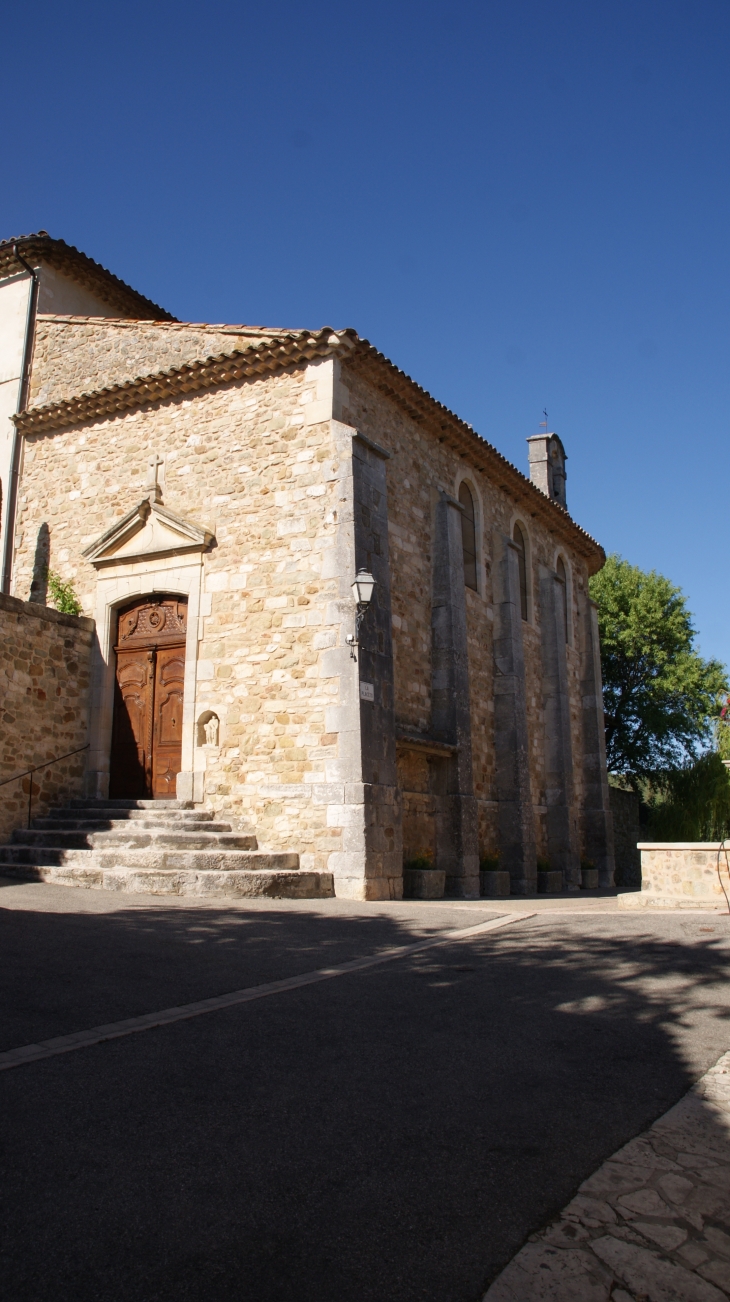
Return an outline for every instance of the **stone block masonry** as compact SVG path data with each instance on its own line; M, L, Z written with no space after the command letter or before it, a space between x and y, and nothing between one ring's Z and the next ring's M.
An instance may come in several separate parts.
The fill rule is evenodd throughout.
M95 614L99 647L92 666L92 742L87 794L108 795L117 611L133 598L163 593L184 599L188 609L178 795L252 831L267 852L296 851L305 870L334 873L336 893L364 899L394 899L403 891L403 858L434 861L451 895L477 895L480 859L510 871L513 891L534 889L537 860L546 857L577 880L579 855L612 875L596 644L586 621L589 574L601 563L601 550L560 510L474 435L391 368L350 331L291 337L284 331L43 317L37 331L29 409L20 420L23 454L15 536L14 592L27 598L46 563L75 583L86 612ZM372 572L376 586L356 657L349 651L355 612L351 584L360 566ZM475 551L464 567L468 529Z
M192 690L184 699L195 737L193 798L222 815L245 823L268 851L297 849L303 869L335 870L339 877L364 876L353 830L336 821L331 810L349 804L352 772L363 787L359 765L350 753L352 738L338 712L357 691L357 668L344 641L353 620L354 551L342 573L336 561L340 532L352 533L342 495L352 483L353 432L335 434L332 427L333 362L325 362L148 406L85 426L26 437L17 531L16 584L23 596L30 591L39 536L45 524L51 565L65 578L73 578L85 611L97 610L97 574L82 551L144 496L150 449L163 459L164 502L167 508L208 528L216 543L204 556ZM119 575L113 601L146 589L145 561L102 571L105 585ZM181 558L155 561L154 590L181 591ZM221 724L216 744L207 744L199 721L214 714ZM392 865L383 848L378 889L391 893ZM115 624L111 619L101 655L111 658Z
M47 607L0 595L0 782L38 764L84 746L88 739L90 664L94 634L94 620L65 615ZM86 753L81 753L33 775L32 811L40 816L59 801L83 794ZM27 817L30 777L0 786L0 842L5 842L14 829L24 825Z
M437 861L446 873L446 889L449 894L467 898L479 895L478 814L473 792L471 721L465 591L461 528L461 508L458 501L441 492L435 514L432 610L432 728L435 736L454 745L454 752L448 764L441 808Z
M493 578L496 618L494 645L494 746L497 763L495 781L499 801L500 865L511 876L513 894L528 893L537 889L535 826L530 780L530 753L525 686L523 635L519 604L519 579L517 551L510 539L503 534L495 533L494 544L495 561Z
M641 855L641 890L619 895L619 907L631 909L652 908L681 909L712 908L727 913L730 896L730 856L724 843L645 843L639 842L637 848Z
M183 364L251 343L251 338L267 333L240 327L194 326L168 322L113 320L96 317L80 317L39 314L35 333L31 389L32 404L44 405Z
M540 581L543 676L543 711L545 727L545 773L547 848L549 861L553 870L561 870L567 889L578 890L580 885L580 861L574 805L573 760L571 730L571 704L569 692L565 624L565 595L563 583L547 567L541 567Z
M641 888L641 855L637 845L642 839L639 797L637 793L612 786L608 789L615 842L616 884L625 889Z
M409 855L426 850L435 838L437 860L444 860L436 795L447 795L453 806L476 804L479 857L500 856L501 866L511 873L514 893L528 893L536 889L536 859L554 859L556 867L569 869L571 887L578 888L580 856L596 864L606 885L612 880L613 863L604 756L600 746L600 664L595 668L595 645L585 635L589 564L577 548L555 536L529 505L513 496L503 481L480 469L452 446L447 438L381 390L354 364L342 363L340 389L341 419L387 450L389 556L396 730L401 735L399 784L406 793L404 834ZM446 618L441 592L433 589L439 546L438 510L444 495L458 502L459 485L465 481L475 504L477 589L453 578L447 587L465 603L467 662L463 679L450 685L452 704L468 691L469 738L454 731L456 720L443 729L439 696L443 669L455 652L435 638L432 623ZM405 735L458 742L459 779L440 793L433 790L440 761L432 756L431 781L409 777ZM554 570L560 554L567 572L566 610L543 609L541 576L546 574L550 593L558 581ZM518 560L511 538L517 520L527 541L527 617L521 615ZM460 872L447 865L450 892L466 889L455 878L476 876L470 832L459 850ZM546 706L560 723L560 756L553 755ZM555 758L560 758L561 789L554 784ZM474 821L469 810L463 831Z

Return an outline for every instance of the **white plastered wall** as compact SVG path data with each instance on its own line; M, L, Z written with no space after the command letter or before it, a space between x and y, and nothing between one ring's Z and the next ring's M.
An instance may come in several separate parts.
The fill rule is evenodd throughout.
M96 615L97 638L92 675L92 718L88 784L90 795L105 798L108 794L110 753L114 702L116 614L119 607L139 596L158 593L186 596L188 600L188 616L185 661L181 771L178 781L178 794L181 798L202 800L202 773L194 778L197 663L197 653L200 633L203 557L199 551L193 554L156 557L127 564L119 563L98 569Z
M3 548L7 530L14 523L8 520L9 493L14 427L11 419L17 413L20 396L21 375L32 283L31 275L24 271L0 282L0 484L2 491L2 502L0 510L0 553ZM60 273L42 261L34 263L38 278L37 312L102 317L124 317L126 313L109 305L93 290Z
M20 393L20 386L31 282L30 275L24 274L0 282L0 480L2 491L1 535L4 540L7 526L8 488L10 476L14 428L11 417L17 412Z
M72 278L61 273L46 263L41 263L39 269L39 291L37 309L40 314L53 313L94 317L125 318L128 314L104 301L95 291L79 283Z

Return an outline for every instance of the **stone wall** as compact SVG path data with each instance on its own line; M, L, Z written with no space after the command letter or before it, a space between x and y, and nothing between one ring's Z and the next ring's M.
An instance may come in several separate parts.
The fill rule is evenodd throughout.
M61 614L49 608L0 595L0 781L86 744L88 738L90 663L94 633L94 620ZM81 753L33 775L32 811L40 815L57 802L83 793L86 753ZM25 778L7 783L0 790L0 841L4 842L15 828L26 825L30 778Z
M439 487L456 496L461 478L467 478L477 509L479 591L466 590L466 605L472 728L473 784L479 812L480 854L494 854L498 848L498 814L494 734L494 533L509 536L518 517L529 541L530 620L522 622L531 787L538 855L547 856L545 748L539 566L553 570L558 549L563 555L569 575L569 639L566 651L575 808L583 803L581 685L581 614L589 597L586 561L566 545L559 545L548 529L517 506L502 487L490 480L374 388L365 378L342 366L342 418L388 449L389 520L396 712L397 726L428 732L432 711L431 686L431 611L435 507ZM424 801L409 800L409 809L425 809ZM423 796L423 780L419 779L412 794ZM403 767L403 781L410 781L411 767Z
M434 838L444 844L471 838L469 875L476 881L476 854L493 855L500 843L495 730L494 562L518 515L529 543L529 618L514 625L524 669L521 792L527 792L534 827L525 839L525 862L548 852L548 783L545 728L546 678L540 583L555 567L558 543L550 528L389 398L365 376L329 359L173 399L80 427L26 437L19 504L15 577L17 595L29 596L39 547L64 578L73 578L86 612L97 609L97 573L81 552L146 496L147 463L152 452L162 457L164 506L212 532L216 544L203 558L203 595L197 632L195 721L216 714L220 722L219 746L197 746L195 790L215 809L250 822L264 848L299 850L304 867L335 870L353 886L361 859L376 876L369 899L397 895L393 866L401 845L392 712L400 746L401 790L405 793L406 853L415 857ZM115 322L64 323L48 318L35 354L35 403L49 399L42 374L58 373L54 396L150 369L163 358L168 365L229 346L238 329ZM572 547L560 545L569 575L568 645L559 656L563 753L573 755L571 818L584 802L583 759L582 632L589 587L586 562ZM477 507L478 591L436 572L462 558L454 537L436 563L437 519L448 497L448 534L460 531L458 492L461 477L467 477ZM401 733L429 733L447 674L456 677L455 734L424 763L407 758ZM378 595L357 662L344 643L354 615L349 585L359 564L376 573ZM58 362L62 338L68 338L68 362Z
M727 914L730 894L730 859L723 843L638 843L641 856L641 890L619 896L619 907L637 910L644 907L675 909L706 907L720 909Z
M175 367L234 349L239 344L244 348L263 332L243 328L201 325L193 326L175 323L132 321L39 314L36 325L31 378L31 404L43 405Z
M211 711L221 720L218 747L197 746L206 804L253 826L262 848L299 850L303 868L324 868L342 843L342 828L328 826L327 805L337 798L337 785L326 788L329 760L337 761L339 736L325 727L325 710L339 703L339 672L330 674L322 660L340 639L339 578L324 563L334 544L340 507L340 461L331 437L332 363L328 368L300 366L291 372L205 391L79 428L26 437L19 505L15 581L19 596L29 594L39 536L46 524L51 567L74 582L85 612L95 611L97 573L80 553L144 496L147 461L153 450L164 458L164 506L208 528L215 535L216 545L204 558L202 609L198 638L196 720Z
M637 845L641 839L641 833L638 795L634 792L611 786L609 790L610 804L613 819L616 872L616 885L629 889L638 889L642 885L641 866L641 856Z

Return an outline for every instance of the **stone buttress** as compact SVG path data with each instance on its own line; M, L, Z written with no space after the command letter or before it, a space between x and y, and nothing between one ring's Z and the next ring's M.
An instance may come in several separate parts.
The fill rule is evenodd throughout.
M568 683L565 586L554 571L540 566L540 582L544 716L547 849L551 868L563 871L564 888L577 891L581 884L579 842L574 792L569 689Z
M525 674L519 582L518 549L507 536L495 530L493 534L494 552L494 598L495 620L494 647L494 735L500 855L500 866L510 873L512 894L526 894L535 891L537 886L535 828L530 776Z
M446 895L468 898L479 896L478 814L473 789L470 698L461 514L463 507L442 490L436 503L435 514L432 606L432 697L431 730L435 739L454 745L455 751L445 764L437 817L437 864L446 871Z
M396 771L395 729L386 471L387 452L349 426L333 420L332 427L341 467L336 542L332 560L339 582L338 614L340 627L339 644L325 654L323 672L339 678L339 704L327 710L327 731L338 733L338 758L328 762L327 781L332 794L327 813L329 826L341 828L341 848L328 856L338 895L358 899L402 898L402 819ZM355 630L355 606L351 586L358 569L368 569L377 583L359 633L354 659L345 638Z
M594 602L587 600L583 619L583 635L581 684L584 800L581 812L582 838L585 856L598 869L600 886L608 888L614 886L614 838L606 760L605 732L597 609Z

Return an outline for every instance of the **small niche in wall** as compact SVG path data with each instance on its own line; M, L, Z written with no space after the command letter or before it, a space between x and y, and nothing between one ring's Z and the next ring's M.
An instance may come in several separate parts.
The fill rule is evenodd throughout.
M213 712L208 710L202 713L197 724L197 732L196 741L198 746L205 746L218 747L220 743L220 725L218 716Z

